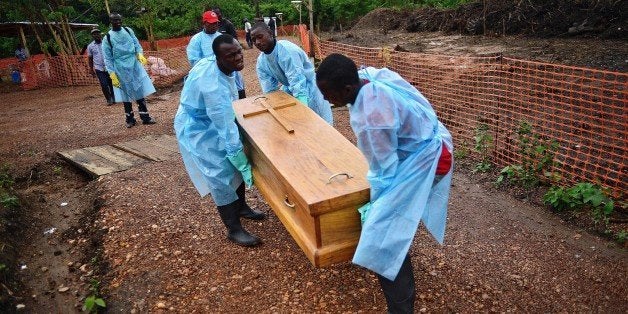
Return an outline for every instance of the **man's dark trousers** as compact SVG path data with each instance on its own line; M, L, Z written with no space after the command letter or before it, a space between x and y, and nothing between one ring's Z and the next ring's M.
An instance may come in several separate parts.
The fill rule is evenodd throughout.
M114 103L115 102L112 82L108 72L104 71L95 70L98 79L104 96L105 96L108 105L110 105Z
M387 312L391 314L409 314L414 313L415 289L414 275L410 257L408 253L395 280L391 281L382 276L377 274L380 284L386 299L388 310Z

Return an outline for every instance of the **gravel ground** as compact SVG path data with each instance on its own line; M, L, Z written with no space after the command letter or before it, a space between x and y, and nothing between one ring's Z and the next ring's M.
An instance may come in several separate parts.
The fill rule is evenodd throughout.
M54 155L57 150L116 143L150 134L173 134L172 121L177 108L178 91L149 98L149 110L159 123L155 125L125 129L121 104L106 107L97 87L91 86L3 94L5 101L0 105L3 136L0 158L13 166L23 198L32 201L25 208L37 214L22 235L24 244L18 260L33 266L19 275L26 285L19 300L32 312L76 312L89 290L89 278L98 278L110 312L158 312L170 310L178 312L279 313L343 312L385 313L385 302L374 274L348 263L321 269L314 269L256 189L247 192L247 200L252 206L269 214L269 219L260 222L244 221L245 228L262 237L264 244L255 248L243 248L229 243L212 198L201 199L190 182L180 159L142 165L124 172L107 175L91 182ZM531 205L481 183L470 173L458 170L454 176L445 246L440 246L421 229L411 249L417 286L416 310L422 312L582 312L628 313L628 267L626 250L564 222L544 208ZM254 72L256 49L245 51L246 65L244 72L249 96L260 93ZM336 129L353 141L346 108L334 108ZM61 228L44 243L60 254L49 254L28 237L41 238L43 227L57 224ZM73 213L58 215L59 202L69 198ZM57 275L39 269L49 264L70 271ZM61 281L73 294L64 294L57 289ZM93 265L100 265L100 272L88 272ZM95 252L100 260L89 262ZM63 167L57 175L54 167Z

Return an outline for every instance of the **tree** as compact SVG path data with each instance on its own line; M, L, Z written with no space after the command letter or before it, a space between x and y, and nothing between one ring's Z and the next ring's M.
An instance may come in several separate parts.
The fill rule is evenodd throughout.
M43 42L40 35L41 31L33 23L43 23L44 28L54 40L60 54L78 54L80 50L74 33L69 24L70 17L78 15L76 9L84 6L78 1L54 0L50 1L32 0L20 0L11 2L5 5L15 12L19 12L25 19L31 22L31 26L43 51L47 52L47 47Z

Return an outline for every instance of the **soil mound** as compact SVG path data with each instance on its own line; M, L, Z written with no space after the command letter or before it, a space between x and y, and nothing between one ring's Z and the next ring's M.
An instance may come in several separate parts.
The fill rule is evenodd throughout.
M432 8L424 8L412 11L388 9L378 9L371 12L358 21L354 28L369 28L378 29L385 32L389 30L400 29L410 32L429 32L440 31L448 33L456 33L472 35L516 35L521 34L536 37L552 37L565 36L596 37L608 39L621 39L628 38L628 1L594 0L575 1L561 0L533 0L529 1L511 0L486 0L485 4L480 1L463 5L455 9L443 10Z

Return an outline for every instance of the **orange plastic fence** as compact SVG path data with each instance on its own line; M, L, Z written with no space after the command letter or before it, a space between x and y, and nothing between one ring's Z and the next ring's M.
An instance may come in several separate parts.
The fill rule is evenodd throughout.
M519 164L530 155L522 152L523 144L518 133L524 121L530 125L532 134L540 139L541 146L548 147L553 140L559 145L554 158L555 166L550 170L562 179L560 184L569 185L581 182L595 182L610 189L614 197L624 198L627 180L625 174L627 129L626 102L628 95L628 74L509 58L499 55L475 57L448 56L390 51L386 49L357 47L333 42L316 42L321 52L317 57L322 58L331 53L342 53L353 59L358 66L387 67L403 76L431 101L441 120L452 133L457 148L473 152L474 136L482 126L487 128L494 141L491 151L493 161L498 167Z
M87 55L79 55L46 57L42 55L37 55L21 63L15 62L7 62L2 69L3 80L9 80L11 69L19 69L22 79L21 88L26 90L39 88L69 86L92 85L97 85L99 81L89 73L88 60ZM169 85L179 80L186 75L190 68L186 55L185 45L178 47L153 51L144 51L149 63L145 67L155 85L159 87Z
M168 39L164 39L158 40L155 42L158 49L158 50L174 48L183 46L187 46L190 40L191 36L187 36L185 37L174 38ZM139 42L141 43L142 48L146 51L152 50L150 48L150 44L148 41L143 40Z

